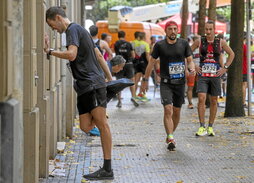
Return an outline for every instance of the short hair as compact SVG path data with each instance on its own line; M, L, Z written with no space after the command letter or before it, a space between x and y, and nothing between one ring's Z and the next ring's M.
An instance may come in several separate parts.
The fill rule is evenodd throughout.
M212 24L215 30L215 22L213 20L209 20L205 23L208 24Z
M59 15L65 18L67 17L65 12L63 8L59 6L53 6L55 7L50 7L46 12L46 22L49 18L51 20L55 20L56 15Z
M96 36L98 33L98 27L94 25L93 25L89 27L89 29L91 36Z
M134 34L135 39L136 38L139 38L140 34L139 30L138 32L137 30Z
M141 38L139 39L144 39L146 35L145 32L140 32L139 36Z
M66 11L67 8L66 5L61 5L61 9L62 8Z
M151 42L154 38L155 39L157 38L155 36L151 36L150 38Z
M106 33L102 33L101 35L101 39L104 40L107 38L108 34Z
M115 57L110 60L111 65L114 66L125 63L127 61L120 55L116 55Z
M125 34L126 35L124 31L119 31L118 34L118 38L125 38Z

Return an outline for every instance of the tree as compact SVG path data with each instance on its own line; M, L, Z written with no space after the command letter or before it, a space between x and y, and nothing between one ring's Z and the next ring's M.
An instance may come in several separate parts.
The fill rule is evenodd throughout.
M219 16L224 18L223 22L224 21L229 21L230 20L231 12L231 6L227 6L225 7L221 7L216 9L217 15L219 15ZM218 20L218 17L217 18Z
M229 117L244 116L245 114L242 101L243 94L242 93L242 69L243 47L243 41L244 19L244 1L240 0L232 0L231 3L231 21L230 28L231 26L230 33L230 46L234 52L235 53L235 57L232 64L229 69L228 72L227 91L226 106L225 113L225 117Z
M209 20L213 20L215 23L216 19L216 0L210 0L209 2L208 17Z
M129 1L125 0L117 1L119 0L96 0L94 6L92 7L94 7L92 11L91 10L87 16L87 18L93 20L95 22L99 20L103 20L107 19L108 15L108 9L109 9L114 6L120 5L127 6L131 6L131 3Z
M189 12L188 11L188 0L183 0L181 15L181 38L182 38L186 39L187 37L187 24Z
M206 8L207 0L199 0L199 8L198 17L199 15L198 24L198 34L200 35L204 35L205 31L205 22L206 12Z

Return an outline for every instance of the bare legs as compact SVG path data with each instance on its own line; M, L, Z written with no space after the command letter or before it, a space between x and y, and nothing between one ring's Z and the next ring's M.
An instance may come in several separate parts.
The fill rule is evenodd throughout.
M164 124L165 130L167 134L173 134L173 133L176 129L178 125L180 120L180 116L181 108L174 107L171 105L168 105L164 106Z
M80 115L80 126L81 130L87 133L96 125L99 129L101 134L100 136L101 138L101 142L103 151L104 159L111 159L112 145L112 138L109 126L107 121L106 114L106 109L102 107L97 107L90 112L92 113L88 113Z
M200 123L205 123L205 108L206 110L205 103L207 94L205 93L198 93L198 109L199 119ZM210 109L209 124L213 124L216 116L217 110L217 98L219 97L215 96L210 96Z

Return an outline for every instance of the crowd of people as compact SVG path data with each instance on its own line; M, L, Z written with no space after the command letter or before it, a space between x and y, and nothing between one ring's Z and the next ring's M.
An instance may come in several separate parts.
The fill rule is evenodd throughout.
M195 36L189 41L178 37L178 24L173 21L166 22L165 29L166 37L156 41L155 37L151 37L149 46L144 32L135 32L135 40L129 42L124 39L126 34L123 30L118 32L118 40L111 46L111 36L104 32L99 39L98 34L98 28L94 25L89 28L89 32L79 25L70 21L61 7L50 7L46 13L46 21L49 26L60 33L66 33L67 50L62 51L50 49L46 39L44 51L48 54L60 58L69 60L72 73L74 80L74 88L77 93L77 107L79 112L80 126L81 130L87 133L91 132L97 125L101 141L104 158L103 167L91 174L84 175L84 178L91 180L114 179L114 174L111 166L112 138L106 115L106 82L111 81L113 75L116 79L127 78L133 81L134 85L130 87L131 96L130 100L136 108L140 101L148 101L146 94L149 85L148 82L151 75L155 86L160 88L161 102L163 106L164 116L163 121L165 129L167 149L171 151L176 149L176 142L174 137L174 133L180 121L181 108L187 92L188 106L190 110L195 107L192 101L193 89L195 85L198 98L197 112L199 117L200 127L197 129L196 136L215 136L213 125L216 117L218 97L226 95L226 91L222 89L227 71L231 64L234 58L234 53L223 37L215 35L215 26L214 22L210 20L205 23L205 36ZM246 46L244 43L243 70L243 93L246 89ZM210 100L210 113L207 126L205 121L206 99ZM120 92L118 98L117 107L122 107L122 97ZM252 63L252 69L254 72L254 60ZM245 103L245 98L243 98L243 106ZM185 89L186 84L187 79L187 90ZM140 82L140 88L138 88Z

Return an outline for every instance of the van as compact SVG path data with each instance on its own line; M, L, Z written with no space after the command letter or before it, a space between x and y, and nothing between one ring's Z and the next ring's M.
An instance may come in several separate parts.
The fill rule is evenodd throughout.
M98 21L97 20L96 25L98 28L98 35L100 39L102 33L106 33L112 36L112 40L110 45L114 45L114 44L118 39L118 31L124 31L126 34L125 40L130 42L134 40L134 33L137 31L146 33L146 42L149 43L150 43L150 37L153 36L157 37L160 36L165 36L165 31L158 25L153 23L145 22L127 21L129 22L121 22L120 21L118 30L112 30L110 31L108 27L108 21Z

